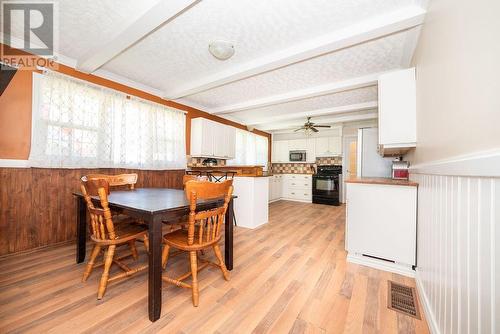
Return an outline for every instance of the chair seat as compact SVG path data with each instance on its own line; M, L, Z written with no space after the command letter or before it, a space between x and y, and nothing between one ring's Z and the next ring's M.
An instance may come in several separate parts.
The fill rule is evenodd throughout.
M173 232L164 235L163 239L164 243L172 247L183 250L199 250L204 249L210 247L215 244L218 243L222 236L220 236L211 241L207 242L198 243L198 240L194 240L194 245L188 245L188 229L180 229ZM195 235L198 235L199 227L195 227Z

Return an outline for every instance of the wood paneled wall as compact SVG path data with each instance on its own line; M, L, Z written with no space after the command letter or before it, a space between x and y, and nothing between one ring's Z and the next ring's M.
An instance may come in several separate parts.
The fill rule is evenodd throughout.
M72 192L79 189L79 180L81 176L91 173L116 174L134 172L139 174L137 187L165 187L182 189L182 176L185 170L152 171L121 169L56 169L34 168L0 168L0 256L72 240L76 238L76 203Z
M499 333L500 304L500 178L412 174L412 180L419 182L418 199L418 223L417 282L431 332L438 333Z

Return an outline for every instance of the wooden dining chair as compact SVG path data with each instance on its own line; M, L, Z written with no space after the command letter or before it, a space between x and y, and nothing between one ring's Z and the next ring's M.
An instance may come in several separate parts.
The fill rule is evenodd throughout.
M108 183L110 187L115 189L120 187L129 189L130 190L134 190L138 179L138 174L134 173L127 174L119 174L115 175L99 174L90 174L86 175L88 179L105 179Z
M224 263L219 245L222 230L228 205L231 198L233 189L231 180L220 183L216 183L205 181L191 181L186 182L185 189L186 196L189 200L190 210L187 230L181 229L169 234L165 234L163 239L164 245L162 256L162 265L165 270L168 260L170 248L175 248L182 251L189 252L190 262L190 271L176 278L171 278L165 275L161 278L166 282L178 286L191 289L193 305L198 307L199 299L199 292L197 274L199 271L210 265L220 268L225 280L229 280L229 273ZM221 198L221 204L217 207L213 209L201 211L197 211L197 199L216 199ZM197 252L203 250L212 248L217 259L218 263L211 262L204 259L198 259L203 263L199 267ZM189 284L184 282L191 275L193 283Z
M82 278L83 283L87 280L94 268L103 265L104 267L99 286L97 299L102 299L108 283L121 278L127 277L147 268L147 265L141 265L135 268L131 268L121 260L131 255L136 259L138 254L134 254L135 246L131 253L120 256L116 256L115 251L118 246L129 245L140 238L143 240L146 250L149 252L148 234L146 226L139 224L114 224L108 202L109 184L106 179L92 179L82 178L81 190L87 204L87 208L90 216L91 235L91 239L94 243L93 249ZM110 268L113 263L125 272L109 277ZM105 250L104 261L100 264L95 264L95 260L102 250ZM99 199L100 206L96 206L92 200L91 196L97 196Z
M134 190L138 179L138 174L134 173L120 174L113 175L103 174L99 174L88 174L83 177L87 180L94 179L103 179L107 181L111 190ZM113 221L115 225L122 224L138 223L146 225L143 221L139 221L124 214L123 215L123 210L114 207L111 211ZM134 259L138 259L138 254L136 249L135 242L130 241L130 246Z

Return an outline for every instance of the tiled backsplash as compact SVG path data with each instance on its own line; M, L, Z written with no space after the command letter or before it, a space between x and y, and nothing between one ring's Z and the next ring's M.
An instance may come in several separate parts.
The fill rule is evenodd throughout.
M309 163L272 163L272 173L277 174L314 174L315 170L318 165L342 165L342 157L323 157L321 158L317 158L315 164Z

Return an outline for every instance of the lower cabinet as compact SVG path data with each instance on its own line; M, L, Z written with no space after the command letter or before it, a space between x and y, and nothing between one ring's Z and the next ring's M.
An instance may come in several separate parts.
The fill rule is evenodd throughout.
M402 274L412 276L415 272L411 269L416 263L416 228L417 188L412 186L386 185L347 183L346 242L346 249L348 253L348 261Z
M312 176L304 174L281 174L277 175L273 175L270 179L269 194L270 202L281 199L305 202L312 202Z

